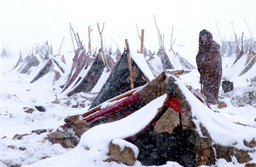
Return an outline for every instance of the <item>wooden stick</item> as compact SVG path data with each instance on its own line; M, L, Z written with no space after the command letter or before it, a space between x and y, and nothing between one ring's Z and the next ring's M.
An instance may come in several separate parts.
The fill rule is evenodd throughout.
M235 34L236 47L236 52L240 52L239 49L239 47L237 35L235 32L235 30L234 23L232 21L232 25L234 36Z
M79 45L76 35L72 26L70 22L70 26L71 32L72 32L77 44L77 47L79 47Z
M75 48L72 32L71 27L71 22L70 24L70 31L71 39L73 46L74 52L74 54L76 49Z
M132 68L130 55L130 51L128 41L128 39L125 39L125 43L127 51L128 66L129 68L129 76L131 84L131 89L134 89L133 77L131 76L133 76L132 72Z
M164 38L163 40L164 36L164 35L161 34L159 28L158 28L155 15L154 16L155 25L157 30L158 35L159 45L160 49L164 49Z
M217 29L221 42L223 42L219 29L216 19L215 22Z
M172 50L173 46L173 38L174 26L172 26L172 29L170 43L170 50Z
M63 44L63 42L65 38L65 35L62 40L57 54L55 55L59 55Z
M133 94L137 89L132 89L134 90L131 90L119 96L115 97L114 98L109 100L109 102L113 102L124 98ZM101 109L101 105L99 105L93 108L87 112L81 115L84 117L86 117L100 110Z
M247 19L244 19L245 23L246 24L251 36L251 40L250 51L252 50L253 42L253 36L250 28L246 20Z
M142 29L141 32L141 49L140 51L143 55L144 43L144 29Z
M93 29L92 29L90 25L88 28L88 52L90 56L91 54L91 37L90 36Z
M83 46L78 33L76 33L78 42L79 48L83 48Z
M101 40L101 51L103 55L103 58L105 66L106 67L108 68L106 59L103 48L103 42L102 35L104 28L105 23L103 23L103 26L101 30L100 29L99 23L97 23L98 30Z

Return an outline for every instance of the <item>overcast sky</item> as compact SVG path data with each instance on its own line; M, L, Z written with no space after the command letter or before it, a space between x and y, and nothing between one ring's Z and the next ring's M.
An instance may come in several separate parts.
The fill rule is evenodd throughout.
M256 35L256 16L255 12L256 0L171 0L160 0L156 1L146 0L58 0L0 0L0 42L1 46L8 46L10 51L15 54L21 50L25 55L37 43L44 43L47 39L52 46L56 53L63 37L65 37L63 51L72 50L72 47L69 30L69 23L71 22L76 32L78 32L86 47L88 42L87 29L90 24L93 28L92 35L92 46L95 48L100 46L99 37L97 30L97 21L101 24L105 21L105 29L103 33L105 46L115 48L115 42L122 51L124 45L124 39L128 39L132 49L139 49L139 39L137 33L135 23L140 28L145 28L145 46L155 52L159 48L156 29L154 23L154 15L156 16L159 28L165 36L165 43L166 49L169 49L172 26L174 26L175 49L183 56L189 60L194 61L198 46L198 37L199 31L205 28L212 32L215 40L219 42L220 38L216 26L217 21L222 38L229 40L234 38L232 23L233 22L236 32L239 36L243 31L248 39L251 36L245 22L247 22L252 32L252 35Z

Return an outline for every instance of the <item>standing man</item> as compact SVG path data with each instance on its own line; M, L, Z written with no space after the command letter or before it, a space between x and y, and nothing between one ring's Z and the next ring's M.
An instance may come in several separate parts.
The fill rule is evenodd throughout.
M199 73L200 73L200 83L202 84L203 88L202 87L202 92L206 98L206 102L210 103L211 104L217 104L218 102L218 95L221 81L222 73L222 58L219 51L220 47L213 39L212 34L208 31L204 29L200 32L199 37L199 49L198 53L196 57L196 61Z

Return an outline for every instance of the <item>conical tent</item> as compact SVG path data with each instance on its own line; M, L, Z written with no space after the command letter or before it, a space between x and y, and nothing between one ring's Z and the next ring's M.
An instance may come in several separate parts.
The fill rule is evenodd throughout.
M125 51L122 55L120 60L113 71L110 75L107 81L95 99L90 107L91 108L92 108L100 104L105 101L123 93L131 89L129 77L129 72L127 56L127 51ZM134 87L137 87L146 84L146 78L145 76L135 62L131 59L134 83Z
M62 66L63 65L60 65L56 59L57 59L56 57L52 57L48 59L43 62L44 63L39 70L35 76L30 83L32 83L36 81L40 78L41 78L47 74L48 73L53 71L55 73L53 81L55 81L59 79L64 72L64 70Z
M98 81L105 67L104 63L100 55L97 55L96 59L90 67L87 68L91 68L90 69L87 74L82 80L81 78L81 82L77 83L73 88L68 94L68 96L70 96L75 93L82 92L89 92L91 91Z

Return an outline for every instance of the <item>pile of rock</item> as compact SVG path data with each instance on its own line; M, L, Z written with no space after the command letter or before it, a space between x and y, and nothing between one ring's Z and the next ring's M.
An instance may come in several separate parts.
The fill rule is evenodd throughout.
M65 148L74 148L78 143L82 134L89 129L89 128L86 122L83 120L81 115L73 115L75 116L70 116L64 119L65 123L65 124L58 129L58 130L49 134L48 133L47 139L54 144L58 143L62 145Z

